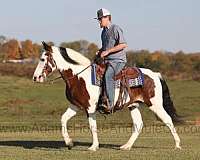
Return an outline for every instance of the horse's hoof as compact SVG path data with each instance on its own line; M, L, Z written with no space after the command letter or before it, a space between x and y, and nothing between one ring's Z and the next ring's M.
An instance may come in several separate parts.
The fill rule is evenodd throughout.
M90 151L95 151L100 148L97 146L92 146L87 149Z
M181 146L176 146L175 149L181 150L182 149Z
M74 145L73 141L72 140L71 138L70 140L66 141L65 142L66 145L69 150L71 150Z
M122 146L120 146L120 150L125 150L123 151L128 150L128 151L132 148L130 146L124 145Z
M120 150L126 151L130 151L131 149L131 147L126 147L128 148L120 148Z
M74 145L72 141L71 143L67 145L68 150L71 150Z

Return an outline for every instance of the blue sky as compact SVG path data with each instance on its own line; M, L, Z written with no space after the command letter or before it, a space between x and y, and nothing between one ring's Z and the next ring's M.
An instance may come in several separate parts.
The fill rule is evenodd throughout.
M98 25L97 21L92 18L96 16L96 10L103 7L109 9L112 14L113 23L117 24L123 28L126 39L130 49L147 49L151 51L158 50L166 50L175 52L181 50L188 52L193 52L200 51L200 0L125 0L121 1L115 0L48 0L20 0L16 1L10 0L1 0L0 19L0 35L4 35L10 38L16 38L20 40L30 39L35 42L39 42L43 40L52 41L59 45L60 42L84 39L97 43L100 47L100 36L101 30Z

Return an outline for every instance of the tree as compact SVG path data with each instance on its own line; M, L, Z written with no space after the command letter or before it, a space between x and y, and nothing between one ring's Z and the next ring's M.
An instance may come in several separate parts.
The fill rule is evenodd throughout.
M13 39L11 40L10 40L2 45L2 52L6 53L5 54L4 60L5 59L21 59L21 54L20 45L18 41L14 39Z
M39 57L41 52L42 52L42 46L36 43L34 43L33 46L33 57Z
M127 51L127 62L128 66L137 66L137 61L138 57L137 59L138 54L136 52L132 51Z
M56 45L55 44L55 43L51 41L50 41L46 43L49 45L52 46Z
M81 47L79 41L75 41L73 42L62 42L60 45L61 47L74 49L75 51L80 52Z
M170 69L177 72L190 72L191 70L192 63L188 56L181 51L178 52L171 57L171 60Z
M78 41L80 44L80 48L79 52L85 54L88 52L88 48L90 43L88 41L84 40L80 40Z
M91 60L93 60L95 56L97 51L99 50L98 46L94 43L90 43L87 49L88 50L86 54L84 55Z
M160 71L165 72L169 69L170 63L170 59L168 54L164 53L161 51L156 51L151 54L152 61L152 65L154 65L151 67L157 71Z
M34 57L33 56L33 45L31 40L26 40L21 42L22 50L22 58Z
M7 40L5 36L1 35L0 38L0 45L4 45L2 44L6 43Z
M78 40L80 41L67 42L63 42L59 45L62 47L66 48L70 48L76 50L76 51L81 53L85 55L85 56L91 60L94 58L96 52L99 50L97 45L95 43L91 43L85 40Z
M130 66L134 66L146 68L151 68L151 69L153 68L151 56L149 51L147 50L141 50L139 51L128 51L127 53L128 65Z

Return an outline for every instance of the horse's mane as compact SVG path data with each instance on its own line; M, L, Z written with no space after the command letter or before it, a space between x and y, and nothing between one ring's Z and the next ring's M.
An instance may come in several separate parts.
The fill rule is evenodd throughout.
M89 65L91 63L90 60L80 53L72 49L68 48L61 47L57 47L61 54L64 59L68 62L75 65Z

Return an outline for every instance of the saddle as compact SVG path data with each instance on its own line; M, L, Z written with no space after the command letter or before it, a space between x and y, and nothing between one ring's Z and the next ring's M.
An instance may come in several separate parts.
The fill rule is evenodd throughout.
M125 78L126 79L134 79L138 77L141 73L142 72L138 69L140 68L134 67L125 67L125 68L121 70L118 74L113 77L115 81L117 80L121 80Z
M114 80L117 81L122 81L124 79L128 80L130 88L131 87L136 87L141 86L143 85L143 81L144 79L143 74L139 68L135 67L124 67L118 74L113 77ZM92 67L92 84L95 85L100 86L102 85L102 81L106 70L107 64L93 64ZM132 83L134 79L136 82L135 84L131 84L131 81Z
M130 97L131 95L131 88L135 88L142 87L144 84L144 76L140 69L136 67L125 67L117 74L112 78L115 80L116 87L120 88L118 99L115 105L114 106L114 112L118 110L120 110L132 103L133 103L133 100L131 100L127 103L125 103L125 100L128 93ZM93 73L92 77L93 77L92 83L101 87L102 88L97 107L98 109L98 105L104 103L107 107L108 105L108 100L106 95L105 84L103 80L104 75L106 70L107 64L94 64L92 68L92 73Z
M118 74L113 77L115 81L120 80L120 89L118 99L115 105L114 106L114 111L120 110L124 108L129 106L131 104L136 100L133 94L132 95L132 90L139 90L143 87L144 83L144 76L140 69L136 67L127 67L123 69L122 69ZM127 94L128 94L130 98L129 102L125 103Z

